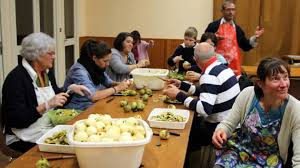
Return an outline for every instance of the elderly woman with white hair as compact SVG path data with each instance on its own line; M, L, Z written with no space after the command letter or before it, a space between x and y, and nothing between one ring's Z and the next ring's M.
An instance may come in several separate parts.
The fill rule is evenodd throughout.
M12 70L7 76L3 85L2 110L4 118L6 140L6 144L13 149L21 152L25 152L35 145L36 140L40 137L47 131L53 127L47 115L47 111L54 108L63 106L66 102L69 95L62 90L57 86L53 72L48 70L53 67L53 63L55 58L55 42L53 38L43 33L32 33L23 39L22 44L21 55L23 58L19 65ZM75 93L83 95L89 93L89 91L85 86L72 84L68 89Z

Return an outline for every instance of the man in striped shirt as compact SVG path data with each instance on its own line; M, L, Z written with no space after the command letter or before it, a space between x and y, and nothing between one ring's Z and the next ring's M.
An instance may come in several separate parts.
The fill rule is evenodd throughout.
M215 55L214 47L207 43L204 42L197 45L194 52L194 58L198 66L201 68L202 72L198 86L193 85L174 79L168 81L169 85L164 91L164 93L171 98L183 102L186 107L196 112L194 118L190 135L189 150L196 150L202 146L211 144L211 138L215 128L219 122L223 120L230 110L240 90L239 84L233 71L225 65L218 61ZM187 95L192 95L197 97L191 97ZM183 91L187 92L188 94L184 93Z

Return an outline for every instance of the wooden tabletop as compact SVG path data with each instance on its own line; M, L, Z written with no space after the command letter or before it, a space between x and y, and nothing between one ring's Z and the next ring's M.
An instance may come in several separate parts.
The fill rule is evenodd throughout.
M253 76L257 76L256 75L257 66L242 66L242 70L244 70L245 71L247 75ZM296 78L300 77L300 68L292 67L290 68L291 72L291 76L289 77Z
M185 157L188 141L189 134L191 127L193 116L193 112L190 112L190 117L188 122L183 130L174 130L172 131L180 133L180 136L172 136L167 140L161 140L161 146L156 146L157 141L158 143L159 137L154 135L151 142L145 146L144 154L142 163L145 168L164 168L168 167L177 168L182 168L184 163ZM110 114L114 118L121 118L134 116L139 114L146 121L149 114L153 108L166 108L168 105L162 102L159 98L161 92L154 92L154 95L149 99L147 104L143 112L136 112L124 113L123 109L119 106L119 101L126 99L130 101L132 100L138 99L138 96L132 97L127 97L121 96L117 97L112 101L106 104L106 101L111 97L99 101L85 111L69 123L71 124L78 120L87 118L89 114L96 113L102 114L106 113ZM44 157L61 155L62 154L40 152L37 145L7 166L10 168L34 167L36 161L40 159L41 155L45 156ZM71 159L67 159L57 160L50 161L52 168L75 168L79 167L76 158ZM184 108L184 105L176 105L177 108ZM153 132L157 132L158 129L153 128Z

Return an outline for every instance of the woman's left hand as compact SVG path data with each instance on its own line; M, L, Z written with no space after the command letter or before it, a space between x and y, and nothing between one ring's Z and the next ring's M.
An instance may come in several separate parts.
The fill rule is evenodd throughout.
M91 95L91 91L85 86L83 85L71 84L68 88L68 90L74 91L73 92L78 94L82 96L89 96Z

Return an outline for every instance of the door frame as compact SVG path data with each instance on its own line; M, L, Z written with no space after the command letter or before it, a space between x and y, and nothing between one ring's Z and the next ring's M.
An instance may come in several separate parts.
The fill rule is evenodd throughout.
M2 39L3 45L2 43L3 50L2 54L3 72L3 78L5 78L8 73L17 65L17 51L16 47L17 41L16 33L15 12L15 2L10 0L9 1L5 0L0 0L1 6L0 4L1 10L1 22L4 24L1 24L2 32Z
M1 22L2 18L0 16L0 104L2 104L2 87L4 80L4 73L3 62L3 58L2 49L3 51L2 44L2 29L1 25L4 23ZM0 15L2 15L1 13L2 9L0 7Z
M65 46L74 45L74 61L77 59L75 59L78 55L79 51L78 46L79 46L78 37L78 23L77 19L78 11L78 0L74 0L74 38L70 39L65 39L64 26L64 1L58 0L53 0L53 36L56 41L56 51L57 57L55 63L55 73L57 81L60 87L63 83L65 78ZM2 78L5 79L6 75L15 67L17 66L17 56L20 52L20 46L17 45L17 36L15 4L15 0L0 0L1 23L6 23L1 25L2 30L3 54L2 56L3 72L1 68L0 69L3 73L0 83L1 85ZM40 7L39 9L40 0L32 0L33 4L33 22L34 32L40 32Z
M55 17L57 20L54 22L57 23L55 31L55 36L57 44L56 47L57 51L56 56L57 54L55 67L56 73L56 77L58 84L58 85L62 86L64 82L66 75L66 71L65 52L65 48L68 46L74 46L74 54L73 59L74 57L74 62L76 62L76 58L78 58L79 52L78 28L78 20L77 22L78 14L78 0L73 0L74 2L74 9L73 13L74 23L74 37L72 38L66 38L65 31L65 23L64 12L65 14L64 7L64 1L58 0L54 0L55 4L56 8L57 7L55 12L57 16L63 16L61 17Z

